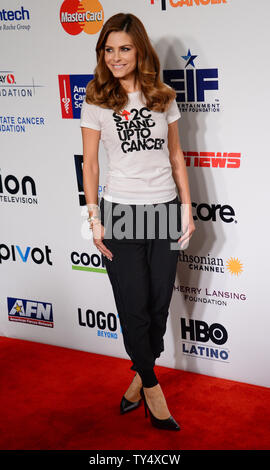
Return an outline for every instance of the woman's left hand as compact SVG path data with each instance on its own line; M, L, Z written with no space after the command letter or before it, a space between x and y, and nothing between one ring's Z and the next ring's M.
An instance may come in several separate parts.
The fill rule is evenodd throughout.
M192 214L192 209L190 204L181 204L181 228L183 235L178 239L178 243L180 243L181 247L181 249L184 249L188 247L189 243L189 241L192 235L196 228L194 222Z

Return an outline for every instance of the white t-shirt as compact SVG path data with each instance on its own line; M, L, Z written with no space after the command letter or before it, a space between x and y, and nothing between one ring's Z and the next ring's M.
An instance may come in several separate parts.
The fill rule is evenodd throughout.
M149 110L141 99L141 91L128 93L129 101L121 116L111 109L105 109L93 104L89 104L84 100L82 104L80 126L97 130L101 130L101 139L108 157L108 172L103 197L109 201L130 204L151 204L165 202L172 200L177 196L176 185L172 175L172 169L169 157L168 144L168 125L181 117L176 100L172 101L168 110L162 113Z

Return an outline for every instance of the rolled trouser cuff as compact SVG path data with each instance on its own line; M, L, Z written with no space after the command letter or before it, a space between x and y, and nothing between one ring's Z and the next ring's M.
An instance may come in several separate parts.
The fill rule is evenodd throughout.
M142 370L136 369L132 369L137 371L141 378L143 386L149 388L154 386L158 384L159 383L157 378L153 369L146 369Z

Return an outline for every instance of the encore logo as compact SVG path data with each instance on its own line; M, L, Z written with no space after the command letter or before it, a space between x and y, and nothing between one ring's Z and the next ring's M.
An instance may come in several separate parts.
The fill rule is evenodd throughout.
M104 19L104 13L103 8L101 4L98 0L65 0L62 4L60 10L60 21L64 30L71 35L78 35L83 31L87 34L95 34L100 31L103 25Z

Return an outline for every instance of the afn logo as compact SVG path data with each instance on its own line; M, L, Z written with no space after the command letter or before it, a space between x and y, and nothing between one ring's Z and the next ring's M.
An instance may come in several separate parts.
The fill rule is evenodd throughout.
M10 321L14 321L52 328L54 326L53 321L53 311L51 303L25 299L7 297L8 311L8 316Z

